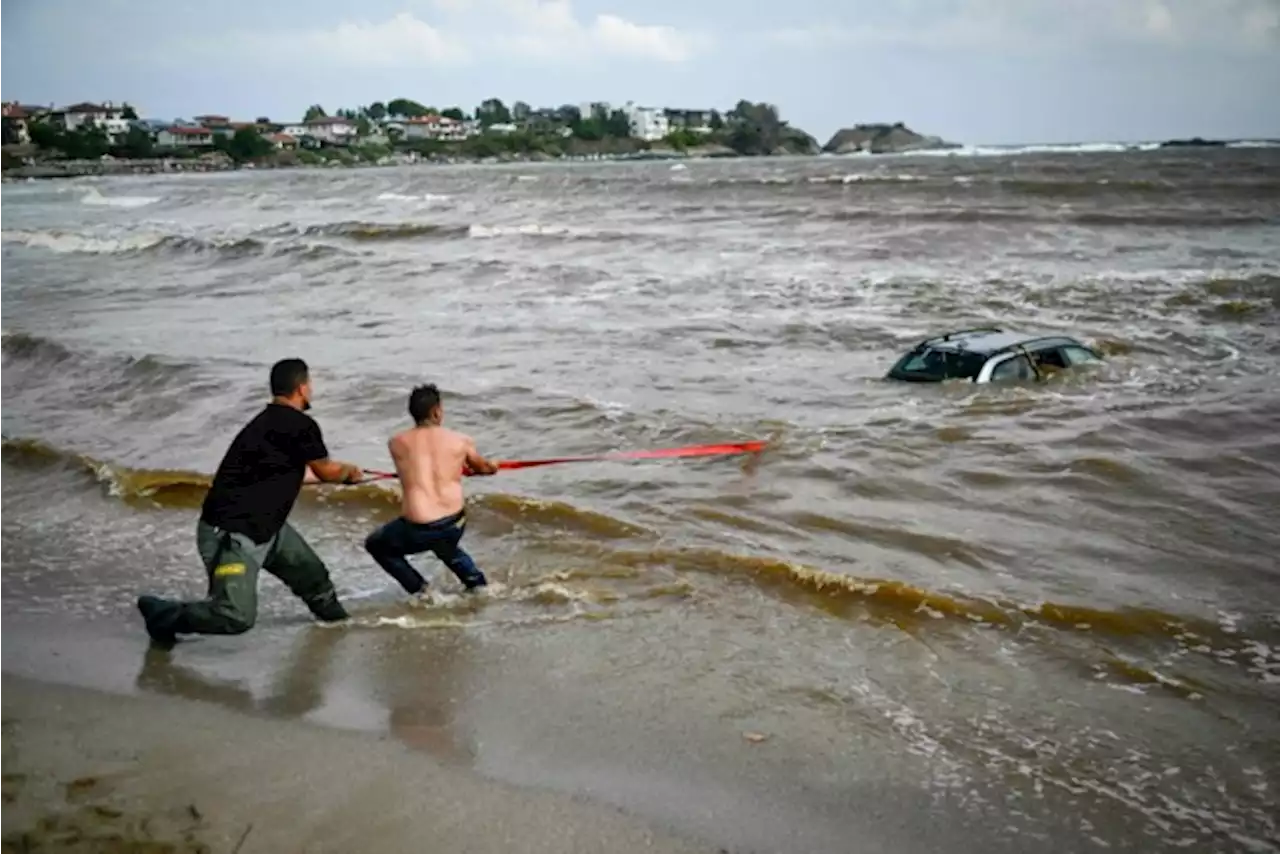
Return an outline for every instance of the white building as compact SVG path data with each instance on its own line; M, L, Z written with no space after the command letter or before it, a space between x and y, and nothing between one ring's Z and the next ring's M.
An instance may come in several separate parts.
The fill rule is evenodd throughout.
M614 111L614 107L610 103L606 102L595 101L579 103L578 108L583 119L589 119L593 117L598 109L602 110L606 117Z
M130 128L130 123L123 115L123 106L117 106L110 102L101 104L85 103L74 104L53 113L60 120L67 132L73 132L85 127L100 126L111 138L121 137L127 134Z
M649 141L659 140L667 136L670 132L670 124L664 110L658 108L637 106L632 102L627 102L624 110L628 117L630 124L630 136Z
M303 123L304 133L321 142L333 145L348 145L356 138L358 128L356 122L342 117L319 117ZM294 136L290 128L286 128L284 132Z
M156 144L162 147L183 148L195 148L213 146L214 136L212 131L204 127L184 126L172 126L160 130L156 137Z
M407 119L401 123L405 139L410 140L431 139L449 141L462 141L473 135L476 129L473 122L458 121L441 115L431 114Z

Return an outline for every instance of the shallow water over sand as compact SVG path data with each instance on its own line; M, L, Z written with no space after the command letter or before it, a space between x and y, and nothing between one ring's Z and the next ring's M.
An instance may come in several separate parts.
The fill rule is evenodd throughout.
M1278 850L1280 627L1279 441L1280 151L856 159L487 167L220 175L18 185L4 187L4 667L58 672L110 688L195 694L242 708L380 731L501 778L583 792L742 850L846 850L851 835L873 850L1080 850ZM314 628L275 580L265 579L256 635L185 643L168 658L147 657L131 599L139 591L199 593L193 512L228 439L261 402L268 364L288 354L308 359L316 379L316 414L333 454L380 469L412 383L440 381L451 421L500 459L771 437L761 458L594 464L524 470L474 482L468 548L500 587L486 603L463 603L448 572L428 561L444 601L410 608L360 548L365 533L395 513L394 493L381 486L308 491L293 519L329 563L357 619L341 630ZM898 351L937 329L995 323L1078 334L1109 354L1100 370L1024 387L900 386L879 380ZM51 637L49 615L68 615L92 645Z

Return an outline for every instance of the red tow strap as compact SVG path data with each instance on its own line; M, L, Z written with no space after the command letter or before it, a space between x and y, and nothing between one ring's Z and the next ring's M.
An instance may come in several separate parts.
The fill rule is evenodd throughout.
M767 442L757 440L737 443L698 445L663 449L623 452L595 455L560 457L529 460L503 460L498 463L499 470L511 470L566 463L644 459L654 459L759 453L766 447ZM375 480L397 478L396 472L365 470Z

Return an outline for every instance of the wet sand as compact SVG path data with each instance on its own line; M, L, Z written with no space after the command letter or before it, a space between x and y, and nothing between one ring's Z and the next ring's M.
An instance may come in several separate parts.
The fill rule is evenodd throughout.
M230 813L282 824L292 843L327 839L331 823L371 836L354 851L398 851L400 839L447 833L460 802L483 828L495 813L507 828L538 821L536 803L583 805L570 825L586 850L626 851L633 838L610 825L618 809L655 831L734 852L857 852L861 854L993 854L997 852L1180 851L1191 841L1202 851L1268 850L1269 843L1250 827L1267 828L1265 793L1252 799L1227 777L1221 804L1193 800L1177 787L1194 775L1198 744L1176 740L1186 717L1205 719L1194 703L1156 696L1135 721L1107 720L1120 734L1095 740L1086 729L1058 747L1061 771L1035 768L1031 748L991 731L984 751L967 757L955 734L928 729L889 696L791 688L809 700L787 704L707 615L680 604L623 618L631 632L596 632L590 619L487 627L501 602L469 614L454 607L416 609L386 597L355 602L351 625L320 628L301 614L263 619L250 636L188 640L171 652L151 651L133 614L70 623L7 611L4 628L4 672L20 690L5 692L5 711L36 730L5 729L6 773L12 748L44 776L62 782L104 771L78 759L82 741L110 756L149 756L143 792L179 792L206 813L208 796L252 805ZM948 697L958 722L1006 705L1023 707L1032 687L994 671L982 687L955 682L953 662L939 661L909 677ZM787 644L812 617L796 608L789 617L758 629L757 642L782 664L803 652ZM863 671L880 656L870 645L835 647L841 625L830 621L827 639L810 648L838 654L833 673ZM1165 753L1187 764L1178 776L1145 777L1133 751L1152 750L1141 729L1159 734ZM463 850L530 850L561 824L559 818L518 833L515 847L487 829ZM196 751L231 744L232 753L192 770L178 762L188 740ZM89 698L58 710L12 707L43 695ZM1096 709L1107 688L1059 700L1059 708ZM1237 755L1245 769L1266 754L1261 734ZM65 694L24 681L33 678L88 689ZM60 732L75 732L76 741L55 749L45 747ZM227 774L252 781L223 795ZM1198 736L1201 742L1222 738L1212 727ZM688 679L671 685L671 670L685 670Z
M507 852L697 852L717 849L657 831L641 820L560 794L509 787L405 752L401 745L368 735L250 717L182 698L126 697L6 675L3 679L4 851L191 852Z

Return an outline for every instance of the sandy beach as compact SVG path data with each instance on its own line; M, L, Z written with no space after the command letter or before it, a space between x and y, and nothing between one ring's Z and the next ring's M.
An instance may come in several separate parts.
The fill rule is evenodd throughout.
M574 623L530 625L508 642L491 631L463 631L461 607L411 608L377 598L354 605L351 625L326 629L298 615L267 620L251 636L193 639L168 652L151 649L130 613L58 627L30 614L5 613L4 673L5 770L47 782L5 834L78 807L61 798L66 784L87 776L128 780L132 799L103 801L112 811L132 802L131 821L170 814L186 832L182 811L192 803L207 817L220 802L231 817L210 851L230 851L254 814L291 846L241 850L492 851L554 851L707 850L751 854L770 852L843 852L857 838L859 854L1018 851L1017 835L984 831L953 798L934 799L913 789L901 769L912 764L921 775L929 763L886 756L866 735L839 744L802 717L760 707L749 711L721 686L719 708L694 712L694 698L664 691L654 679L686 655L677 644L636 648L601 645L599 669L568 666L570 650L582 642ZM659 613L648 629L666 635L680 627L694 640L706 630L683 617ZM420 848L425 837L438 841L440 848Z
M328 730L302 723L265 720L178 698L130 697L3 676L4 851L187 852L500 852L689 852L717 850L659 832L639 819L564 795L509 787L407 752L402 745L366 734Z

